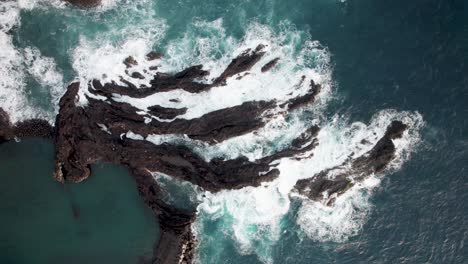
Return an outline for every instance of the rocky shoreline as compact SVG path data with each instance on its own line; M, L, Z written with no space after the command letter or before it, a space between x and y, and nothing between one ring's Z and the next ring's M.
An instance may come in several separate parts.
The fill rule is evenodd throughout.
M158 218L161 229L161 237L154 251L154 263L191 263L194 257L196 242L191 230L191 225L195 219L195 212L185 212L163 202L160 197L161 190L152 173L159 172L181 180L188 181L208 191L215 192L228 189L238 189L248 186L260 186L261 182L271 181L277 178L280 172L275 166L281 158L300 158L301 154L311 151L318 143L316 136L321 128L312 126L291 142L290 146L271 155L252 161L244 157L227 160L218 157L208 162L187 147L166 143L157 145L142 139L149 135L184 134L189 138L211 144L254 131L264 126L268 117L267 110L280 107L283 113L311 105L320 91L320 86L311 81L306 95L299 95L281 103L274 101L250 101L237 106L207 113L196 119L177 119L188 109L171 109L156 105L148 108L149 116L170 117L172 121L150 120L131 104L114 101L113 93L123 94L137 99L164 91L179 89L193 93L199 93L225 85L227 77L239 76L257 63L262 55L263 46L259 45L256 49L246 51L238 56L212 84L203 84L193 81L198 76L206 75L201 66L195 66L175 74L156 73L150 87L137 88L129 84L126 88L113 83L102 84L97 79L88 84L87 106L78 106L80 83L72 83L59 102L60 109L54 127L45 121L36 119L12 124L4 111L0 109L0 143L17 138L38 137L54 138L56 152L56 168L54 176L58 181L80 182L91 176L91 164L98 162L107 162L127 167L137 183L139 193ZM394 121L389 126L385 134L367 154L350 160L341 166L324 171L296 183L295 191L310 199L332 205L335 198L369 175L383 170L394 158L395 148L392 140L400 137L407 127L402 122ZM280 59L276 59L262 67L262 72L269 71ZM138 139L126 136L129 131L142 137Z

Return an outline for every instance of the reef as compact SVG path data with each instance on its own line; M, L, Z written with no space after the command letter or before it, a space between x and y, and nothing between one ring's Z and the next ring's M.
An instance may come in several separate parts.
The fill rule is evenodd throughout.
M59 103L59 111L53 128L48 122L34 119L12 124L4 111L0 109L0 143L16 138L37 137L48 137L54 139L56 154L55 179L61 182L81 182L92 175L91 165L97 162L105 162L126 166L136 181L140 195L158 218L161 229L161 238L155 247L153 263L192 263L197 244L191 229L196 212L186 212L164 202L161 198L161 190L153 173L161 173L196 185L207 191L216 192L243 188L249 186L259 186L263 183L275 180L281 172L276 167L282 158L301 159L306 153L309 157L319 142L317 138L320 128L313 124L286 147L254 161L242 156L230 159L220 157L206 160L189 147L169 142L157 144L146 139L151 136L182 135L201 144L212 145L259 130L275 115L282 115L312 105L321 91L321 86L304 76L297 81L309 89L304 93L299 93L284 100L250 100L237 105L212 111L190 119L180 118L191 109L167 107L157 104L147 107L146 111L116 97L145 98L159 93L178 90L194 94L205 93L226 85L230 78L243 78L261 59L265 53L263 44L255 48L246 50L231 61L220 75L207 84L195 80L209 75L200 64L175 73L158 72L155 66L150 67L154 74L149 86L137 86L123 78L120 83L112 82L103 84L98 80L82 83L77 82L70 84ZM402 122L393 121L385 134L368 153L356 158L350 158L341 166L323 171L306 179L298 181L295 187L296 192L311 199L331 205L336 197L369 175L385 169L395 156L395 147L392 140L401 136L406 127ZM261 66L261 75L271 71L282 61L276 58ZM123 62L129 70L139 62L130 57ZM161 53L152 52L147 55L148 62L162 58ZM75 4L89 6L99 1L69 1ZM142 75L131 74L131 78L140 79ZM170 102L177 102L179 98L170 98Z

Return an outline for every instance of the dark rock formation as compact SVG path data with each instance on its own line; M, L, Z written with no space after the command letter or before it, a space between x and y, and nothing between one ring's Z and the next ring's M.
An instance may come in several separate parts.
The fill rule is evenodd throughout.
M12 130L12 126L8 115L1 107L0 110L0 144L10 140L14 137L14 134Z
M232 61L228 66L226 70L213 82L217 85L225 83L226 79L238 73L243 72L249 70L262 58L265 53L263 50L265 45L258 45L255 50L249 50L251 49L245 51L236 58L232 60Z
M88 92L96 96L86 96L87 106L77 106L80 83L72 83L59 102L60 111L56 118L55 131L47 122L40 120L29 120L12 125L5 111L0 109L0 143L18 137L54 137L56 152L56 166L54 177L59 181L81 182L91 175L91 165L99 161L126 166L136 181L140 195L158 218L161 229L161 237L155 248L154 263L192 263L196 242L191 229L195 216L195 212L185 212L165 203L161 198L162 193L152 173L159 172L194 184L214 193L226 189L238 189L248 186L260 186L263 182L275 180L281 172L275 167L282 158L300 159L309 157L318 142L316 137L320 127L311 126L286 148L256 160L250 160L242 156L234 159L214 158L208 162L186 146L167 143L155 144L139 138L151 135L184 135L207 144L215 144L231 138L255 131L263 127L271 116L284 113L308 106L314 102L322 87L311 80L307 93L285 101L248 101L239 105L210 112L192 120L179 118L190 110L186 108L171 108L155 105L148 107L146 112L127 103L117 102L112 94L118 94L136 98L142 98L165 91L182 90L192 93L205 92L224 85L229 77L242 78L265 54L263 44L252 50L247 50L231 61L223 73L208 84L197 82L196 78L205 77L209 74L201 65L196 65L174 74L156 72L148 87L137 87L129 81L122 79L123 87L113 82L102 84L97 80L88 83ZM395 149L392 140L401 136L407 126L395 120L387 129L386 133L369 152L336 168L332 168L297 183L294 189L313 200L326 200L327 205L333 203L333 197L344 192L367 175L383 171L394 157ZM273 68L278 62L277 57L263 66L260 71L265 72ZM139 63L132 57L127 57L123 63L129 68ZM147 61L159 59L162 55L152 51L146 57ZM89 6L98 1L69 1L84 6ZM144 78L142 74L135 72L128 76L139 79ZM169 102L179 102L179 98L170 98ZM298 85L303 84L307 77L303 76ZM80 217L77 209L74 217Z
M149 52L146 56L146 59L150 61L162 58L163 56L163 54L153 51Z
M160 190L150 172L159 172L195 184L207 190L214 192L226 189L237 189L249 186L259 186L262 182L274 180L280 173L274 167L275 161L285 157L297 156L313 149L317 143L315 137L320 128L312 127L295 140L290 147L255 161L250 161L244 157L228 160L217 158L207 161L186 147L165 143L160 145L156 145L145 140L135 140L126 136L128 131L144 137L149 135L184 134L190 138L211 144L254 131L265 125L264 114L278 105L276 101L249 101L240 105L210 112L198 118L188 120L177 118L187 112L186 108L167 108L157 105L148 107L147 115L137 114L140 110L127 103L116 102L111 94L117 93L135 98L142 98L159 92L179 89L194 93L210 90L224 84L226 79L249 69L257 63L263 55L263 46L258 46L254 51L248 50L233 60L222 74L211 84L196 83L194 79L208 75L201 65L193 66L175 74L156 73L150 87L138 88L128 81L126 87L111 83L102 84L97 80L89 84L89 92L105 97L104 101L87 97L88 103L86 107L75 106L80 84L75 82L69 86L67 91L60 101L60 111L56 119L56 167L55 178L60 181L80 182L91 175L90 165L98 161L102 161L127 166L136 180L141 196L157 215L162 229L161 241L156 248L155 259L156 263L190 263L192 259L195 243L190 227L194 219L194 214L181 211L166 204L158 198ZM305 95L307 99L298 98L298 102L292 101L282 108L298 108L312 102L319 89L312 82L310 95ZM129 67L137 63L133 58L127 58L126 63ZM156 58L157 54L148 55L148 59ZM149 119L153 116L165 120ZM173 98L173 102L179 99Z
M8 114L0 107L0 144L15 138L21 139L22 138L52 138L54 131L54 129L47 121L38 119L32 119L23 121L13 124L10 121Z
M101 0L63 0L77 6L82 7L93 7L98 5L103 1Z
M308 92L305 95L290 99L290 100L282 105L282 106L286 106L287 105L289 110L294 110L298 108L304 107L304 106L312 104L315 100L317 95L320 93L321 87L319 84L315 84L313 80L311 80L310 83L309 87L310 87ZM303 81L302 79L301 82Z
M279 58L276 58L267 63L263 66L262 66L261 70L262 72L266 72L273 68L279 61Z
M385 135L379 140L369 152L353 160L349 160L342 165L322 172L307 179L299 180L295 186L295 190L299 193L315 201L322 201L328 205L332 205L336 197L344 193L356 183L365 179L366 177L384 170L393 159L396 151L395 146L392 140L401 137L407 126L400 121L393 121L387 128Z
M134 57L130 56L126 58L123 62L127 67L128 68L132 67L133 66L138 65L138 63L135 59Z
M192 263L195 245L195 239L191 230L191 225L195 219L195 212L184 212L165 203L160 198L161 191L158 185L152 176L147 170L136 169L131 172L137 183L139 193L146 203L154 212L158 219L160 230L160 238L155 248L153 263L157 264L164 263L185 263L179 261L184 259L186 263Z
M162 119L173 119L180 115L182 115L186 113L187 112L187 108L166 108L156 105L148 108L148 113Z
M302 148L298 148L284 152L252 162L243 157L231 160L214 159L209 163L185 147L168 144L156 145L144 140L134 140L121 135L129 131L145 135L157 132L159 128L151 129L151 123L147 124L127 105L110 104L89 98L90 102L86 108L74 106L79 84L74 82L60 101L60 112L57 118L56 158L57 164L56 178L61 181L66 180L77 182L84 180L90 175L90 165L99 160L119 164L123 164L131 168L145 168L153 172L158 171L200 186L211 191L219 191L223 189L236 189L248 186L258 186L261 182L274 179L278 172L268 164L277 158L291 155L306 150ZM225 112L222 118L215 118L210 116L219 116L214 112L208 114L209 118L205 117L188 126L174 121L176 129L185 128L185 133L194 138L212 138L221 140L226 137L238 134L239 130L244 131L243 123L234 123L239 119L231 118ZM248 121L245 126L253 130L252 122L258 127L258 123L238 114L233 115ZM208 128L215 129L208 133L202 134L191 133L191 131L203 131ZM238 110L245 116L247 109L243 107ZM97 124L104 124L108 127L106 132ZM111 107L120 107L118 113Z
M13 127L13 130L16 137L21 138L29 138L33 137L46 138L51 138L54 132L54 128L47 121L38 119L32 119L16 123Z

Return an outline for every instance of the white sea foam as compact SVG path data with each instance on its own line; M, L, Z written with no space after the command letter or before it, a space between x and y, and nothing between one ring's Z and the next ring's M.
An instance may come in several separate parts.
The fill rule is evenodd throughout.
M0 4L0 72L2 77L0 83L0 105L10 116L11 122L15 122L30 118L42 118L52 122L55 113L39 108L32 103L28 98L29 91L27 86L26 79L31 78L35 79L42 88L46 89L46 93L49 93L52 101L56 104L63 91L63 78L61 74L57 69L56 65L53 59L42 56L39 50L31 47L23 49L17 49L14 45L9 32L15 27L20 25L20 9L32 9L36 7L37 3L42 1L30 1L20 0L18 1L5 1Z
M103 33L93 38L80 36L80 41L78 46L74 49L72 59L72 65L78 76L77 79L81 82L80 93L80 104L86 104L86 100L83 94L91 95L88 91L88 82L94 79L100 80L103 83L111 82L113 81L121 85L125 85L121 80L130 81L138 87L144 85L148 87L154 73L149 72L148 68L157 64L157 61L147 61L146 56L152 49L163 37L167 26L163 20L156 17L155 11L150 1L143 0L139 1L134 1L123 6L119 16L109 22L113 30ZM123 64L124 60L131 56L139 63L129 69ZM146 78L142 80L131 78L132 72L138 72Z
M357 157L369 151L379 138L383 136L388 125L393 120L401 120L410 126L409 131L405 132L403 138L394 140L397 150L397 157L386 172L400 167L414 149L419 140L419 130L423 123L421 116L417 113L384 110L373 117L369 125L359 122L349 124L345 118L337 116L323 125L318 137L320 143L313 152L314 156L299 161L287 158L281 160L278 167L281 172L280 177L271 183L266 183L261 187L255 188L249 187L233 191L224 191L218 194L206 194L205 200L198 208L200 221L212 220L224 217L231 218L232 227L226 226L226 229L232 228L232 232L225 231L233 237L238 244L241 253L247 253L256 252L264 262L270 262L271 252L271 247L280 236L281 230L280 222L282 218L289 210L291 196L303 201L298 213L296 221L306 235L315 240L340 242L357 233L365 221L368 212L372 206L369 202L368 198L373 188L379 184L381 175L372 175L364 182L356 184L353 188L337 199L333 207L326 206L321 203L309 200L290 193L298 179L308 178L321 171L341 164L350 156ZM364 138L370 144L362 144ZM195 226L199 229L204 227Z
M328 67L328 53L324 50L320 50L317 42L304 41L304 37L297 31L286 31L276 34L268 27L255 23L250 25L244 38L239 40L226 36L222 24L222 20L217 20L213 22L196 22L193 27L197 29L201 28L212 33L207 37L194 38L193 33L186 33L182 40L169 44L168 53L161 63L160 70L169 72L181 70L189 65L204 64L204 69L209 71L210 75L199 81L208 82L220 75L234 57L248 49L254 49L261 44L267 45L265 49L266 53L260 61L240 80L237 75L227 79L227 85L218 87L205 92L195 94L180 90L159 93L143 98L133 98L126 96L115 95L115 100L129 103L145 112L149 106L158 105L165 107L178 108L185 107L189 110L176 118L183 119L193 119L210 112L229 107L237 106L247 101L256 100L276 100L280 102L304 94L308 91L310 80L322 85L322 99L330 90L330 77ZM275 58L280 58L280 62L274 70L265 73L261 73L261 67ZM309 67L312 58L319 67ZM307 78L300 83L302 76ZM303 49L296 49L300 44ZM169 99L179 99L175 102Z
M40 85L44 89L50 94L51 98L51 102L55 108L55 113L58 113L58 103L65 90L62 73L58 71L56 64L54 59L48 57L42 56L40 52L37 48L32 48L30 47L22 50L26 70Z
M229 139L219 144L209 145L200 141L191 140L184 135L150 135L146 139L156 144L167 142L187 145L207 160L217 157L232 159L241 156L245 156L252 160L258 159L286 146L309 126L318 122L317 118L322 114L320 110L332 96L330 67L328 51L320 47L319 43L310 40L310 36L291 28L285 21L283 30L278 33L263 25L252 23L248 28L244 38L237 40L226 35L220 19L212 22L196 21L181 40L174 41L168 44L167 53L160 63L162 71L175 72L195 64L202 64L211 74L200 82L209 82L216 78L238 54L248 49L254 49L260 44L268 45L264 57L250 70L250 74L239 80L235 76L229 79L226 86L217 87L207 92L194 94L179 90L175 91L158 93L148 97L139 99L116 95L113 99L130 103L144 112L149 106L158 105L177 108L188 107L187 113L176 117L189 119L198 117L215 110L235 106L250 100L276 100L280 102L305 93L309 88L310 79L321 85L322 89L314 106L309 109L315 117L305 122L299 117L300 113L292 113L288 116L278 115L268 121L265 127L250 133ZM281 58L279 64L269 72L263 74L260 69L266 63L277 57ZM180 102L171 102L170 99L178 99ZM307 78L301 83L302 75ZM194 32L203 35L198 37Z

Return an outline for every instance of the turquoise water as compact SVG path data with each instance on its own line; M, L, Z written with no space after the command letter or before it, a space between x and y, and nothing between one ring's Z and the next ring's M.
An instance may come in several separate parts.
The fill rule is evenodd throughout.
M108 71L107 66L120 61L127 55L121 47L131 42L128 49L155 49L167 54L165 59L171 70L177 70L192 64L209 63L214 69L240 46L243 38L252 35L280 43L290 57L307 61L302 64L308 67L321 66L316 54L303 54L303 48L309 40L318 42L329 54L333 98L323 113L325 120L330 120L336 112L353 122L358 121L369 122L374 114L384 109L419 111L426 125L421 129L421 141L408 161L391 175L387 175L376 188L363 195L360 214L353 214L329 225L310 224L309 229L296 223L303 213L300 200L293 198L286 213L273 225L249 221L256 212L234 211L229 199L240 195L213 198L214 211L202 210L195 226L199 234L199 258L202 263L465 263L468 258L466 247L468 208L466 204L468 179L466 169L468 138L468 80L467 76L468 46L468 7L464 1L420 0L412 1L338 0L290 1L223 1L217 0L195 1L120 0L109 6L88 11L40 1L31 9L23 8L20 14L21 23L11 30L13 44L18 50L35 46L44 57L52 58L65 85L76 78L88 78ZM70 201L81 201L83 209L80 218L86 221L86 205L104 189L108 193L118 187L123 197L111 205L121 209L119 234L101 228L115 216L110 210L102 216L107 220L81 227L94 230L83 234L108 231L96 238L96 244L112 241L115 248L133 248L123 263L133 263L137 256L147 256L154 239L155 227L148 212L138 200L133 183L100 175L64 191L49 178L25 186L34 189L47 184L52 197L68 197L55 200L61 209L50 211L61 215L53 218L38 211L35 215L39 224L59 217L58 223L71 223L75 221L70 210ZM22 164L36 163L32 170L41 176L52 170L52 156L41 162L30 156L32 145L11 143L0 147L0 151L18 151L16 156L6 154L9 162L1 161L8 170L18 172L19 178L28 178L30 174ZM46 111L53 110L49 89L27 74L29 81L23 89L29 103ZM168 185L170 199L184 207L200 199L185 185L179 193L177 185ZM20 248L16 256L29 258L17 263L30 263L39 258L41 250L36 255L26 254L33 246L29 243ZM92 257L94 251L81 238L74 238L69 248L78 247ZM46 240L54 245L63 245L54 241L71 240L74 230L79 233L79 228L67 226L64 237ZM13 241L32 240L28 233L38 232L36 228L27 232L10 232ZM133 241L141 236L134 234L142 234L145 246L134 245ZM26 220L13 214L9 221L16 224ZM56 224L37 236L46 238ZM22 187L8 188L2 195L8 190L19 195ZM105 62L99 67L95 67L94 57ZM11 245L2 245L2 252L10 252ZM86 188L94 189L94 194L85 196ZM285 206L268 211L273 215ZM91 211L104 211L103 207L93 207ZM111 59L115 54L122 54L115 61ZM310 235L310 230L325 233ZM11 187L19 182L13 177ZM14 202L4 206L14 209ZM111 239L117 235L123 239Z
M28 140L18 143L5 143L0 149L0 166L2 178L2 184L0 188L0 208L1 214L0 239L0 263L138 263L151 260L154 246L157 241L159 232L156 220L152 212L142 201L137 193L136 184L124 169L108 165L96 165L93 177L81 184L71 184L63 185L55 181L52 177L54 166L52 142L41 140Z

